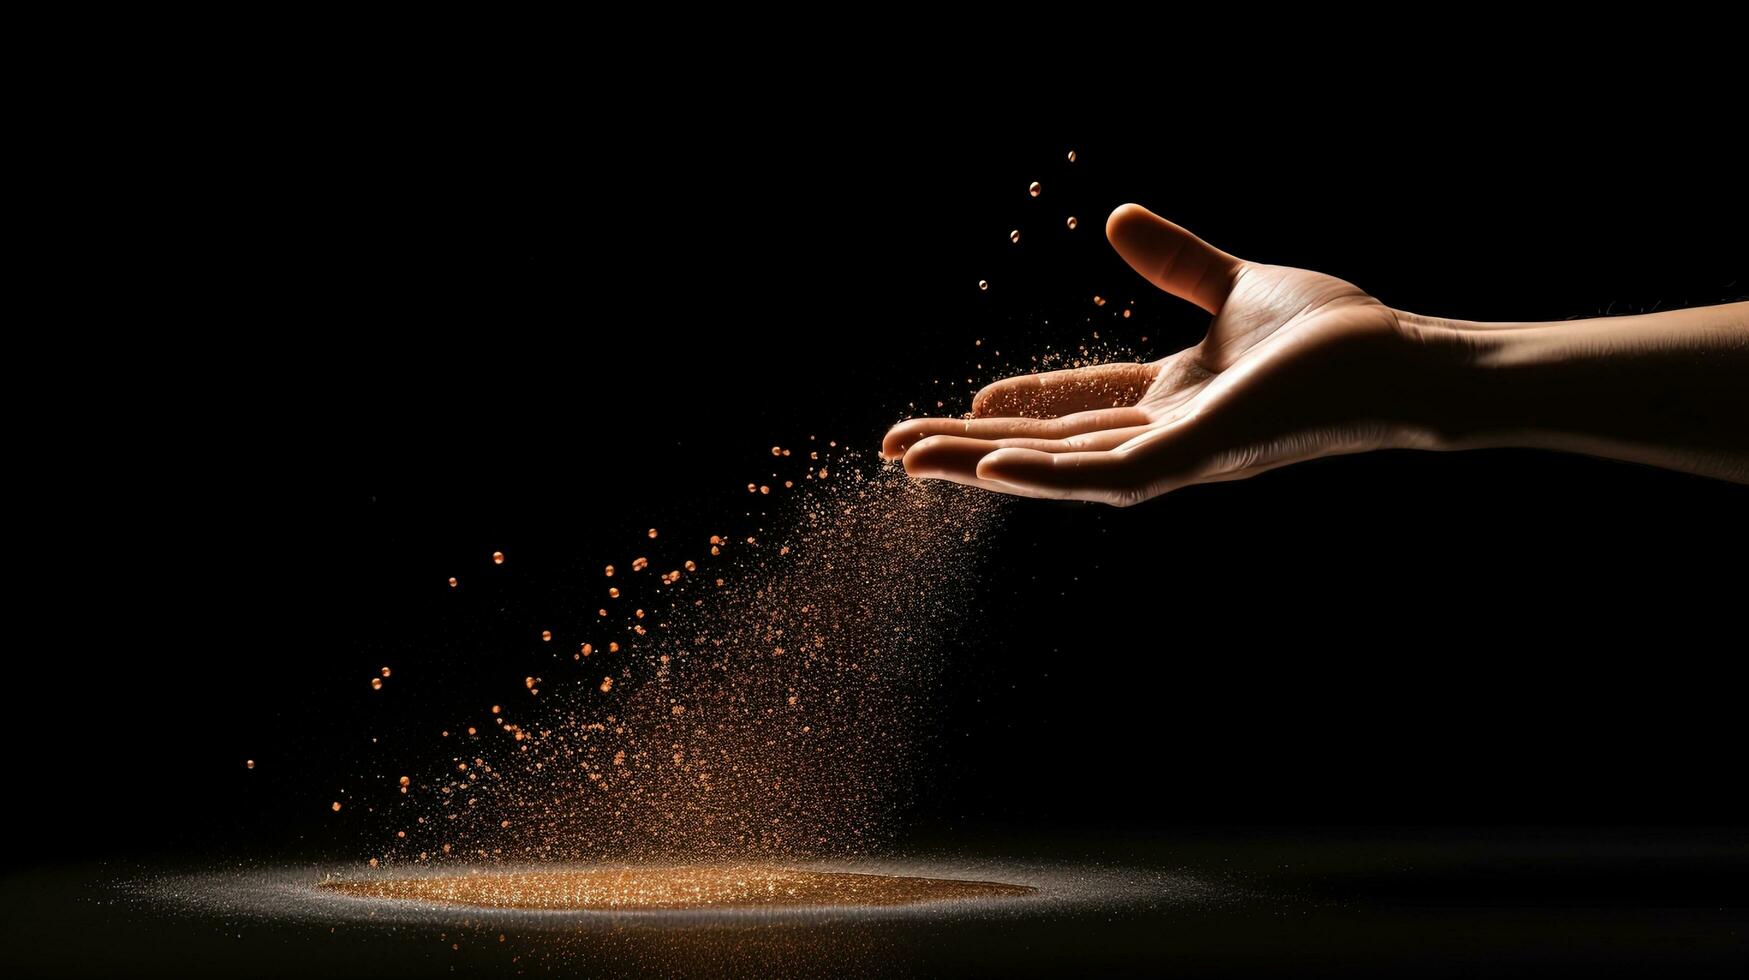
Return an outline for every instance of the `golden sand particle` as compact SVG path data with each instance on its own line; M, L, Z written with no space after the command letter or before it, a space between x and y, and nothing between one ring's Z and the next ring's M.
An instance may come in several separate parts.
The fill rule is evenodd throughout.
M1122 312L1123 318L1131 318L1131 310L1126 308Z
M407 836L404 830L398 830L396 833L397 838L403 839Z
M647 635L646 629L641 625L634 625L633 630L637 635L642 636Z
M255 761L252 759L247 759L245 763L247 769L251 769L251 770L255 768Z
M373 690L381 690L383 686L381 678L372 678L370 683Z
M620 596L620 591L615 587L610 587L608 591L609 598L617 598Z
M338 801L336 801L331 804L332 811L336 812L340 811L342 804Z
M1076 151L1070 150L1067 155L1068 162L1072 163L1076 161L1077 157Z
M442 845L441 851L446 854L451 853L452 845L448 843Z
M1106 304L1106 300L1101 296L1095 295L1092 300L1096 306L1102 307Z
M599 690L602 692L609 692L613 685L612 677L604 677L599 686Z
M615 766L622 766L625 764L626 754L623 749L615 752L615 754L612 761Z
M680 705L674 705L671 709L671 715L678 716L684 714L685 710L684 706Z
M759 492L762 494L770 494L770 487L767 485L761 485L759 488Z
M618 652L620 648L619 644L615 641L610 641L609 648L610 653Z
M1020 231L1016 229L1011 231L1010 236L1009 236L1012 243L1018 244L1020 237Z
M986 280L980 280L978 283L978 288L982 291L987 291L989 285Z
M719 545L723 543L722 538L718 535L711 535L709 541L710 545Z
M404 775L399 778L399 786L406 787L410 785L410 777Z
M501 710L501 705L494 704L491 708L491 712L494 716L500 714Z
M686 560L683 565L684 569L689 572L696 571L696 563L692 560Z
M493 552L492 559L495 564L502 564L504 561L504 554L501 552Z
M607 610L604 608L600 608L598 611L598 616L603 617L607 617Z
M584 656L592 655L593 651L592 643L583 643L581 646L581 654Z
M793 481L787 479L784 483L784 488L793 488Z
M780 547L779 556L787 555L790 551L790 547L786 545Z
M746 486L749 493L756 493L758 489L758 485L755 483L750 483Z
M391 667L385 666L381 668L381 676L385 678L392 677Z
M1040 183L1035 181L1031 183L1028 189L1030 196L1035 198L1039 196L1041 191Z
M545 642L550 642L552 638L552 634L551 631L543 630L541 636L542 640Z
M782 455L782 451L781 447L777 446L773 446L771 449L771 453L774 457Z
M615 573L614 566L610 565L606 565L605 572L606 577L612 577Z
M819 477L823 479L828 476L828 472L827 468L822 467L818 472Z
M477 729L473 726L469 726L467 729L467 734L472 736L477 734Z
M379 861L376 857L369 858L368 865L373 868L380 866L379 865Z
M648 567L648 558L640 557L634 560L632 568L635 573L643 570Z
M531 689L533 688L536 682L536 678L532 676L527 676L525 679L525 687Z
M1069 230L1075 230L1078 225L1077 217L1071 216L1067 218L1066 225Z
M636 609L634 614L636 618L642 619L645 615L645 611L641 608Z
M458 580L454 577L449 577L448 582L450 587L454 588L458 586Z
M714 556L720 555L720 547L713 545L710 550L710 553Z
M725 584L725 580L721 578L717 578L715 582L716 587L721 587Z
M748 545L752 545L756 544L756 538L752 536L746 537L746 542Z

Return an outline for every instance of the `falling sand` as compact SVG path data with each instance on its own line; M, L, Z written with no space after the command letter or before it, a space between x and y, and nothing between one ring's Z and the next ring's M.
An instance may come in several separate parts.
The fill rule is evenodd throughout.
M325 882L320 887L351 896L512 910L600 910L623 911L836 907L890 907L959 900L1026 897L1038 891L1031 886L972 880L806 870L759 866L657 867L514 871Z

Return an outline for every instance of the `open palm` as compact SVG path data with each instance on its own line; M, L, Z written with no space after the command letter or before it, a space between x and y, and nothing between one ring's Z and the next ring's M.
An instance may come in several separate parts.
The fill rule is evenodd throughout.
M1004 379L977 393L971 419L918 418L898 425L885 437L883 453L903 460L908 472L1026 496L1083 499L1126 506L1188 484L1242 478L1289 462L1404 443L1409 436L1395 420L1408 396L1395 365L1414 351L1394 311L1346 281L1307 270L1245 262L1214 248L1183 229L1134 204L1113 211L1106 233L1121 256L1155 285L1216 315L1201 343L1153 363L1118 363Z

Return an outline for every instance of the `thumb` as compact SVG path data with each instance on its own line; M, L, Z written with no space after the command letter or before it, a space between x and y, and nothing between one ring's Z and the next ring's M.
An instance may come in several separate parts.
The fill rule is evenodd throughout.
M1208 244L1181 227L1134 203L1121 205L1112 212L1106 224L1106 233L1114 248L1129 265L1158 287L1173 295L1191 302L1211 313L1219 313L1242 261Z

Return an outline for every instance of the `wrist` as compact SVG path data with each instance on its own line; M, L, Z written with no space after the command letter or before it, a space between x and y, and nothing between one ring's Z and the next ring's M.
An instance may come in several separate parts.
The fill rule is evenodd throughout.
M1399 329L1398 340L1407 363L1405 392L1398 421L1401 447L1443 451L1507 445L1506 429L1516 412L1507 405L1513 398L1496 369L1512 340L1511 334L1482 324L1431 317L1395 310Z

